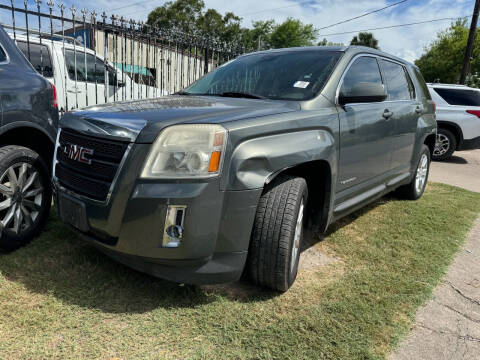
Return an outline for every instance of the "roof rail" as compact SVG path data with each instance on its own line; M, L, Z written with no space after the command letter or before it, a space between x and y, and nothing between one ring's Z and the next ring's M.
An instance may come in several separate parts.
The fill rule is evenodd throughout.
M42 38L55 41L63 41L63 39L68 43L83 46L83 43L80 42L74 38L69 36L62 35L57 33L53 33L53 38L51 33L41 32L37 30L31 29L29 27L28 31L26 28L16 26L14 27L10 25L2 24L0 24L3 27L7 29L17 31L17 30L23 32L23 33L19 35L27 36L26 32L35 34L34 38L39 38L39 34Z

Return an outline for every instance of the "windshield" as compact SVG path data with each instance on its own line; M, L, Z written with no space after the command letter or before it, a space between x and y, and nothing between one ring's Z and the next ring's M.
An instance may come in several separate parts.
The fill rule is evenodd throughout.
M202 78L186 89L182 94L203 95L215 95L232 96L240 94L245 94L252 97L287 100L306 100L314 97L324 86L342 53L337 51L329 51L310 50L306 51L294 51L278 53L261 53L244 56L225 64Z

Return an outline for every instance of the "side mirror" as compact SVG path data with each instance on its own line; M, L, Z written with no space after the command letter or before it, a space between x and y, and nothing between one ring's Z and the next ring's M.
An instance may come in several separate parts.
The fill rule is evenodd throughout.
M350 103L380 102L385 100L387 96L386 92L382 84L375 83L359 82L352 86L350 90L346 92L340 92L339 97L339 104L344 105Z

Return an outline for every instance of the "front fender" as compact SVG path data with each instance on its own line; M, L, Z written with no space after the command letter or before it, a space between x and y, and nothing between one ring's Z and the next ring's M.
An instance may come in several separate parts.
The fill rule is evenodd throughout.
M308 162L318 160L325 160L329 162L333 172L336 162L335 140L332 134L326 130L317 129L284 133L261 137L248 140L240 144L233 152L230 161L230 165L225 184L226 190L242 190L262 188L274 175L283 170Z

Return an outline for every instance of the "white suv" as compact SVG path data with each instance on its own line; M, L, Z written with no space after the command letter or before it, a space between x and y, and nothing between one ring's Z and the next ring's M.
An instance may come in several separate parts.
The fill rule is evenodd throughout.
M144 98L152 98L168 94L160 89L144 84L138 84L130 72L123 72L110 62L105 63L101 55L73 41L52 40L31 36L9 34L11 38L15 40L17 46L31 63L33 67L56 87L58 107L61 112L82 107L116 101Z
M429 90L432 97L437 106L436 110L436 114L438 126L437 137L437 141L433 156L433 160L444 160L450 158L454 151L463 150L480 149L480 90L463 85L443 84L434 83L428 85Z

